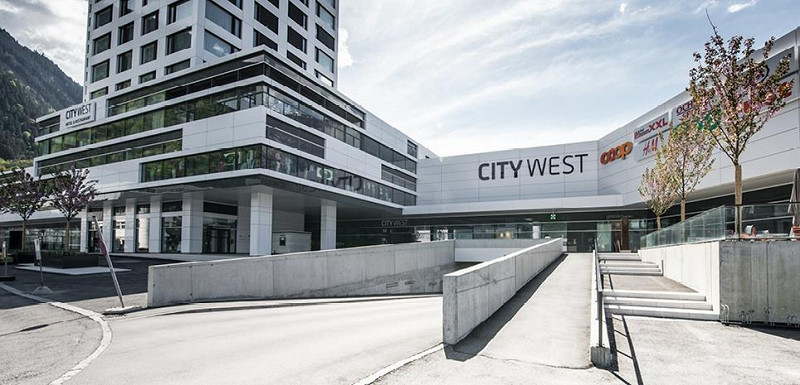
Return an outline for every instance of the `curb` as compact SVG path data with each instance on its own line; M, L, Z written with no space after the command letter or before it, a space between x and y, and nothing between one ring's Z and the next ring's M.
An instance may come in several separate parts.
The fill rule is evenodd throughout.
M72 378L88 366L94 360L102 354L110 344L112 337L112 332L108 323L103 319L101 315L92 311L61 302L54 301L41 297L25 293L7 285L0 283L0 288L14 294L34 301L43 303L65 310L76 313L91 319L100 324L102 332L102 338L99 345L94 352L80 362L75 366L60 377L49 384L51 385L60 385Z
M443 349L445 344L441 343L429 349L385 367L365 378L353 384L354 385L370 385L379 379L404 366L410 363L425 357L430 354L434 353Z

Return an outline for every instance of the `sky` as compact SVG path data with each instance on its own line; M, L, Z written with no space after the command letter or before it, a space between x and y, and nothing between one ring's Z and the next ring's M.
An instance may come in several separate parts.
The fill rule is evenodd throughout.
M756 38L758 46L771 36L778 37L800 26L800 0L676 0L664 1L536 0L340 0L339 32L338 89L362 106L441 156L594 140L627 123L681 92L687 86L689 69L694 65L691 53L702 50L711 33L706 11L724 36L739 35ZM85 44L86 0L0 0L0 27L5 28L23 44L47 55L78 83L82 83Z

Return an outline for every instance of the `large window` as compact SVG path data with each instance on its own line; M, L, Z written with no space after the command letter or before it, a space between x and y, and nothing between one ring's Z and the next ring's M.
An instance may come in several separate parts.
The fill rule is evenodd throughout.
M335 66L333 57L332 58L321 50L317 48L316 51L316 61L321 64L323 68L327 69L329 72L334 73Z
M322 22L333 30L337 29L335 28L335 17L326 9L317 2L317 7L316 11L317 15L322 21Z
M191 29L185 29L185 30L178 32L167 37L167 41L166 54L168 55L191 47Z
M91 75L92 83L106 78L109 76L109 61L107 60L93 66L92 67Z
M192 13L192 4L191 0L183 0L170 4L168 8L168 20L167 24L171 24L179 20L189 17Z
M153 80L156 78L156 73L155 71L151 71L140 76L139 78L139 82L140 84L143 83Z
M318 25L317 24L316 33L317 40L321 42L325 46L335 52L335 41L334 37L324 30L325 29Z
M113 17L112 10L113 6L109 6L95 13L94 22L94 28L98 28L103 26L111 22Z
M300 58L292 53L287 51L286 55L289 60L296 64L300 67L304 69L306 69L306 63Z
M255 17L257 21L261 24L265 26L277 34L279 31L279 21L278 17L268 10L259 4L255 2Z
M111 45L111 33L107 33L97 38L93 42L93 54L95 55L110 49Z
M241 21L237 18L220 7L211 1L207 1L206 6L206 18L213 22L237 37L241 37Z
M254 41L253 46L257 46L264 45L272 49L273 50L277 51L278 47L276 42L255 30L254 31Z
M326 4L330 6L330 7L335 9L336 7L336 1L334 0L319 0Z
M307 27L307 16L305 12L293 4L294 3L289 2L288 13L288 17L304 29L308 28Z
M306 52L306 45L307 43L305 38L301 34L297 32L292 28L287 26L287 41L293 46L302 52Z
M141 47L140 58L140 64L147 63L156 59L157 57L157 41L153 41L152 43L145 45Z
M151 32L156 30L158 27L158 11L157 11L142 17L142 30L141 34L144 35Z
M122 45L134 39L134 23L132 22L118 28L118 45Z
M237 51L237 48L217 36L206 31L205 33L204 42L205 50L219 57L222 57Z
M190 60L188 59L183 61L173 64L169 66L165 67L165 74L167 75L183 70L188 69L190 66Z
M325 140L318 136L311 134L306 131L293 126L270 116L267 116L267 138L274 141L316 156L324 159L324 154Z
M127 51L117 56L117 74L128 70L132 68L132 51Z
M131 13L133 12L134 4L134 0L120 0L119 16L121 17Z
M166 216L162 218L162 226L161 253L181 253L182 216Z

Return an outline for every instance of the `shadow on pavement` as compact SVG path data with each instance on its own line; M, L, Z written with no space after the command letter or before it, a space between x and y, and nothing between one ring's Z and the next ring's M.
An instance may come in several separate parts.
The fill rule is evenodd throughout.
M779 337L793 340L800 341L800 329L794 328L793 329L781 327L777 327L759 326L749 325L748 328L755 331Z
M497 334L519 311L528 301L542 284L564 260L566 257L566 253L552 263L533 279L524 286L510 299L491 316L477 327L464 339L452 347L445 349L445 354L448 359L464 362L479 354Z
M117 298L116 291L111 277L109 273L75 276L47 273L43 273L44 285L53 291L53 295L42 295L42 297L61 302L77 302L103 298ZM126 303L129 296L141 295L147 292L147 278L149 266L169 263L174 263L174 261L152 259L138 259L126 257L111 257L115 268L131 269L127 272L118 272L117 275ZM16 280L3 283L25 293L32 293L41 283L42 279L39 272L21 270L14 268L12 272L9 265L9 272L16 276ZM9 309L28 305L33 302L28 301L22 302L0 301L0 309ZM107 266L104 260L100 259L99 266ZM118 306L118 299L115 304L111 301L112 306Z

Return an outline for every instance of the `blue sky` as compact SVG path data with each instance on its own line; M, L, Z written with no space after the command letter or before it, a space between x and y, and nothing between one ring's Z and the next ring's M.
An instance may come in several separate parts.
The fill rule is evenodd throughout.
M598 139L685 89L693 52L701 50L711 31L705 14L706 9L725 37L734 34L756 37L759 45L771 36L780 36L800 26L800 0L660 1L537 0L533 1L471 0L340 0L339 89L382 119L404 131L441 156ZM43 52L80 83L82 79L86 0L0 0L0 25L26 45ZM54 21L42 25L41 20Z

